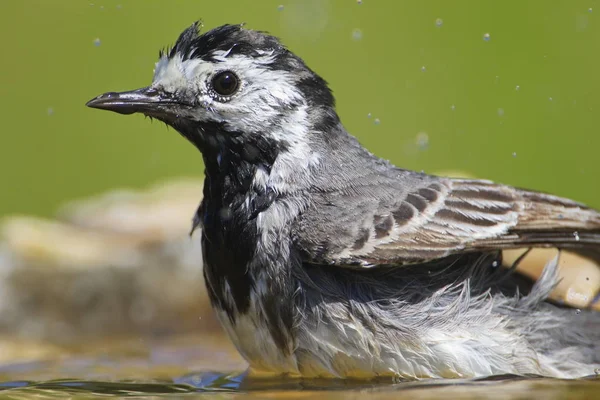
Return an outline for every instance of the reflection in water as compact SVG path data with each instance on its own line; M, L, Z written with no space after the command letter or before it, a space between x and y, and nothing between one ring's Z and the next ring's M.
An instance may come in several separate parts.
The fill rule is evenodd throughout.
M500 376L474 380L428 380L413 382L393 382L390 377L380 381L358 381L325 379L317 380L251 377L242 372L246 365L228 340L221 335L195 335L163 338L159 340L127 339L86 343L82 348L62 348L54 356L22 362L0 363L0 398L36 399L74 397L78 398L109 397L179 398L211 395L226 398L248 397L265 398L291 397L296 398L312 398L317 395L328 400L340 398L426 399L439 397L469 399L491 398L496 399L537 398L555 399L570 398L592 399L600 390L600 379L596 377L572 381L534 377ZM220 371L239 371L231 373L213 372ZM73 379L55 379L68 377Z
M57 348L51 353L45 352L33 358L17 357L0 363L0 398L38 399L71 397L80 398L113 397L173 398L207 396L230 399L239 397L270 398L290 397L295 398L311 398L318 396L325 400L354 398L405 399L453 398L470 399L492 398L497 399L535 398L556 399L568 398L585 399L597 397L600 392L600 379L596 377L572 381L534 377L498 376L475 380L427 380L415 382L395 382L390 378L381 381L319 380L250 377L242 372L247 366L228 339L217 333L210 335L168 336L152 338L139 337L92 341ZM29 342L11 341L5 348L33 350L35 346ZM217 371L238 371L226 373Z
M0 392L10 398L49 398L69 396L88 396L97 395L123 397L149 396L163 398L185 395L220 394L228 398L241 396L250 397L313 397L320 390L319 396L329 399L346 398L437 398L441 396L448 398L456 397L474 399L485 398L504 399L544 397L548 399L590 399L600 392L600 379L593 377L577 380L563 380L534 377L500 376L471 380L433 380L397 383L345 381L341 380L301 380L295 379L279 380L251 380L244 374L226 374L214 372L206 372L175 378L172 382L150 381L146 382L122 381L53 380L41 382L25 381L13 381L0 383Z
M472 399L491 398L495 399L536 398L554 399L571 398L595 398L600 391L600 379L596 377L571 381L533 377L499 376L475 380L427 380L415 382L395 382L390 378L378 381L275 379L251 377L242 372L247 366L228 339L220 333L154 337L130 337L98 340L58 347L52 352L33 353L37 356L25 357L27 350L36 350L33 342L11 341L4 348L21 349L21 356L0 362L0 398L36 399L73 397L77 398L114 397L172 398L206 396L225 398L251 397L260 398L278 398L282 397L305 398L321 397L325 400L355 398L409 399L450 398ZM225 373L221 371L238 371Z

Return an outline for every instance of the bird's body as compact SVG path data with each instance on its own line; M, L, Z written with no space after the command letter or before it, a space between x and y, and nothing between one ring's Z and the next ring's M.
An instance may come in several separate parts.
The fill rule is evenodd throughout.
M592 374L600 364L600 314L558 307L544 301L557 281L557 261L550 263L537 283L525 282L510 270L495 267L501 261L500 250L512 248L555 247L597 256L600 252L600 213L570 200L484 181L442 178L400 169L366 151L344 128L335 111L333 97L325 82L273 37L230 24L199 35L196 24L182 34L173 48L158 61L151 87L127 93L106 93L87 104L123 113L143 112L172 126L202 151L205 167L204 196L193 223L202 227L205 278L213 307L230 337L255 371L309 377L356 377L395 376L410 379L432 377L472 377L508 373L574 377Z

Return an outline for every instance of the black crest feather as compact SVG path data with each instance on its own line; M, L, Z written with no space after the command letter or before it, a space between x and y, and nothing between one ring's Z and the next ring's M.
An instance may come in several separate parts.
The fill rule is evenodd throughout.
M182 32L173 46L165 51L160 52L161 57L166 54L171 58L178 54L182 56L184 60L199 58L208 61L214 61L212 56L215 51L220 50L228 52L228 55L235 55L239 54L254 57L262 55L256 50L279 50L279 52L286 51L280 43L278 39L263 32L245 29L243 27L244 24L227 24L210 30L201 34L202 22L197 20L192 25Z

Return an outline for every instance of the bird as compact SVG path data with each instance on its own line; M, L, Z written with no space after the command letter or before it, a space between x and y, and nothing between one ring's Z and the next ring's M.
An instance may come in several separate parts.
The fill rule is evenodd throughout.
M557 281L561 251L571 251L596 260L600 259L600 212L576 201L484 180L436 176L400 168L368 151L342 125L329 84L275 36L238 24L228 24L205 31L197 21L181 33L174 45L161 51L149 86L130 91L104 93L90 100L86 106L126 114L142 114L170 125L201 152L205 168L202 200L193 217L192 229L201 228L204 279L211 304L226 333L256 375L343 379L398 379L475 378L507 374L573 378L590 375L600 366L600 312L578 310L547 300ZM546 264L541 277L534 282L522 276L513 268L498 267L505 249L557 248L556 256Z

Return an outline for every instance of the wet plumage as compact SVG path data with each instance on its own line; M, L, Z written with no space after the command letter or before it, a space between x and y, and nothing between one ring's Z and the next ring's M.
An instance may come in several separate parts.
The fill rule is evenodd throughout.
M227 333L253 369L270 373L320 377L368 377L389 375L410 379L432 377L469 377L510 373L573 377L593 374L600 363L600 314L557 307L545 300L557 281L557 259L550 263L535 285L508 269L497 268L503 249L537 247L567 249L596 258L600 253L600 213L572 200L479 180L441 178L402 169L371 154L345 130L336 112L334 98L325 81L272 36L237 25L223 26L201 34L196 24L184 31L171 49L161 53L150 87L129 92L104 94L88 102L89 106L127 114L139 112L170 124L201 151L205 166L204 198L194 217L194 227L201 226L205 276L210 299Z

